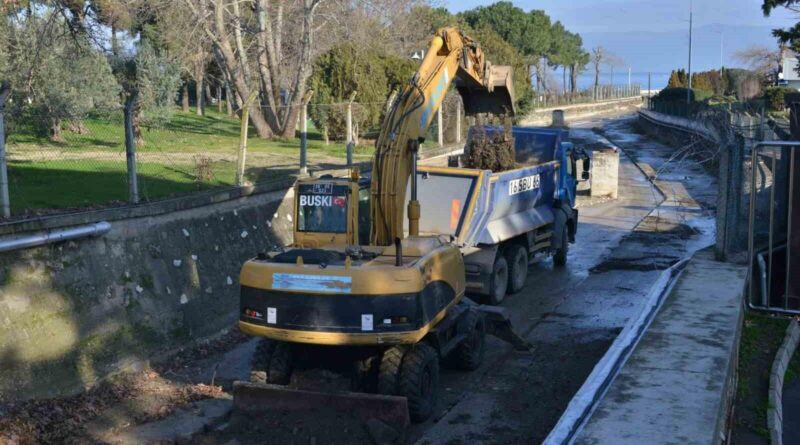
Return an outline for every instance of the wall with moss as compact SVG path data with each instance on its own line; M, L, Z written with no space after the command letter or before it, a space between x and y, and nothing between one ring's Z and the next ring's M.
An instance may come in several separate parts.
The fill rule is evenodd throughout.
M149 357L213 335L234 325L238 314L239 270L242 262L271 247L285 244L291 235L291 198L283 191L252 196L222 203L158 216L114 221L110 232L100 237L82 239L0 254L0 403L27 398L54 396L75 392L120 369L146 361Z

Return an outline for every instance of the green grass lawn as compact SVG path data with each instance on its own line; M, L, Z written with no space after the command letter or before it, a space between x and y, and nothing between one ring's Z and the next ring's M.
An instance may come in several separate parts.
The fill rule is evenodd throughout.
M16 214L33 209L52 209L85 208L118 202L122 203L128 200L126 167L124 163L109 161L95 161L80 163L72 161L18 162L11 161L9 165L9 184L12 212ZM225 163L215 166L215 175L210 181L198 182L192 172L160 164L148 163L138 163L139 193L143 201L179 195L220 186L232 185L234 176L234 163Z
M205 116L198 116L192 112L186 113L179 111L175 112L169 123L161 128L145 127L142 130L143 145L136 149L141 152L219 153L224 152L235 154L239 145L240 121L236 118L219 113L209 107ZM64 141L58 142L52 141L47 135L38 133L32 126L22 125L9 135L8 145L10 150L45 151L52 149L75 151L104 151L115 152L124 151L124 132L121 113L103 117L103 118L92 117L85 120L84 125L88 131L82 135L64 130ZM252 125L248 134L248 151L256 153L260 152L295 156L299 153L300 138L267 140L259 138ZM313 126L309 124L309 157L315 154L337 157L345 157L346 145L341 142L335 142L325 145L320 134ZM368 157L373 152L370 145L356 147L356 155Z
M12 127L8 139L10 198L13 213L20 214L32 211L87 208L128 201L123 122L121 112L100 117L94 116L82 121L86 132L78 133L63 129L63 141L54 141L34 127L31 119L22 119ZM198 116L193 112L176 111L168 124L159 128L144 126L142 130L143 145L138 146L137 174L141 201L147 201L176 196L210 188L234 185L235 161L239 144L240 121L208 107L205 116ZM266 140L259 137L251 125L249 132L246 179L253 183L281 179L298 172L300 138ZM339 142L324 143L319 131L309 121L308 160L310 167L323 169L345 167L346 144ZM366 140L354 150L355 162L369 161L374 151L372 140ZM210 171L204 180L198 180L198 159L202 157L210 157ZM436 142L429 137L423 148L436 148Z
M31 210L94 207L111 203L127 201L127 178L124 148L124 134L121 114L101 117L91 117L83 122L87 132L80 134L64 130L64 140L57 142L38 132L30 125L17 125L8 137L10 197L13 212L17 214ZM235 160L239 143L239 120L208 108L205 116L178 111L164 128L143 128L144 144L136 148L140 154L137 166L140 197L145 201L174 196L216 187L233 185L235 175ZM300 138L267 140L259 138L252 126L249 132L246 177L251 183L278 179L297 172ZM310 124L308 159L310 164L345 165L346 144L334 142L326 145L317 131ZM211 177L198 182L195 156L225 157L211 163ZM354 156L357 161L369 160L373 150L371 144L357 147ZM270 154L267 158L258 158L259 154Z

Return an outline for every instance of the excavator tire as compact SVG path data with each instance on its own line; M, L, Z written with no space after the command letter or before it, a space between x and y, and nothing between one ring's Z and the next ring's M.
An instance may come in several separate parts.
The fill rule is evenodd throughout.
M381 357L378 379L378 393L385 395L399 395L399 379L401 366L404 355L408 349L405 345L396 345L384 351Z
M459 369L470 371L477 369L483 360L485 349L485 335L486 329L484 320L481 314L474 310L469 310L465 315L463 322L466 327L466 337L450 354L448 362Z
M400 395L407 397L410 417L413 422L422 422L428 419L433 412L438 398L439 374L439 357L435 349L426 343L418 343L406 352L402 360L400 372Z
M292 357L291 344L284 342L277 342L269 358L269 363L267 371L267 381L272 384L287 385L290 381L292 370Z

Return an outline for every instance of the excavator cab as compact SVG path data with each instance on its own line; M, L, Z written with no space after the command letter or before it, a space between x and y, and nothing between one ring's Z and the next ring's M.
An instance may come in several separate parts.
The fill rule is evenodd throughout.
M327 175L324 177L298 180L294 188L295 201L294 230L294 246L304 248L314 248L330 245L359 245L359 186L357 177L349 178L337 178Z

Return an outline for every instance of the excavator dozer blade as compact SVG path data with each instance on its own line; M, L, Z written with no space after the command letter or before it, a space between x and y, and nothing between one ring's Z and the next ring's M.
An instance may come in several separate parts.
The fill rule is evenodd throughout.
M405 431L410 422L407 400L405 397L349 392L319 392L288 388L284 386L236 381L233 385L234 411L242 413L254 414L272 411L286 412L291 411L301 411L323 407L334 409L341 412L346 412L365 422L371 418L377 419L401 431Z
M509 317L505 308L494 306L480 305L476 308L485 315L487 333L507 342L511 344L516 351L532 352L532 345L517 333L513 330Z
M463 100L465 113L468 117L480 114L486 114L511 117L515 116L513 79L511 66L496 66L492 65L489 69L489 77L486 87L475 84L468 79L464 81L456 79L456 87Z

